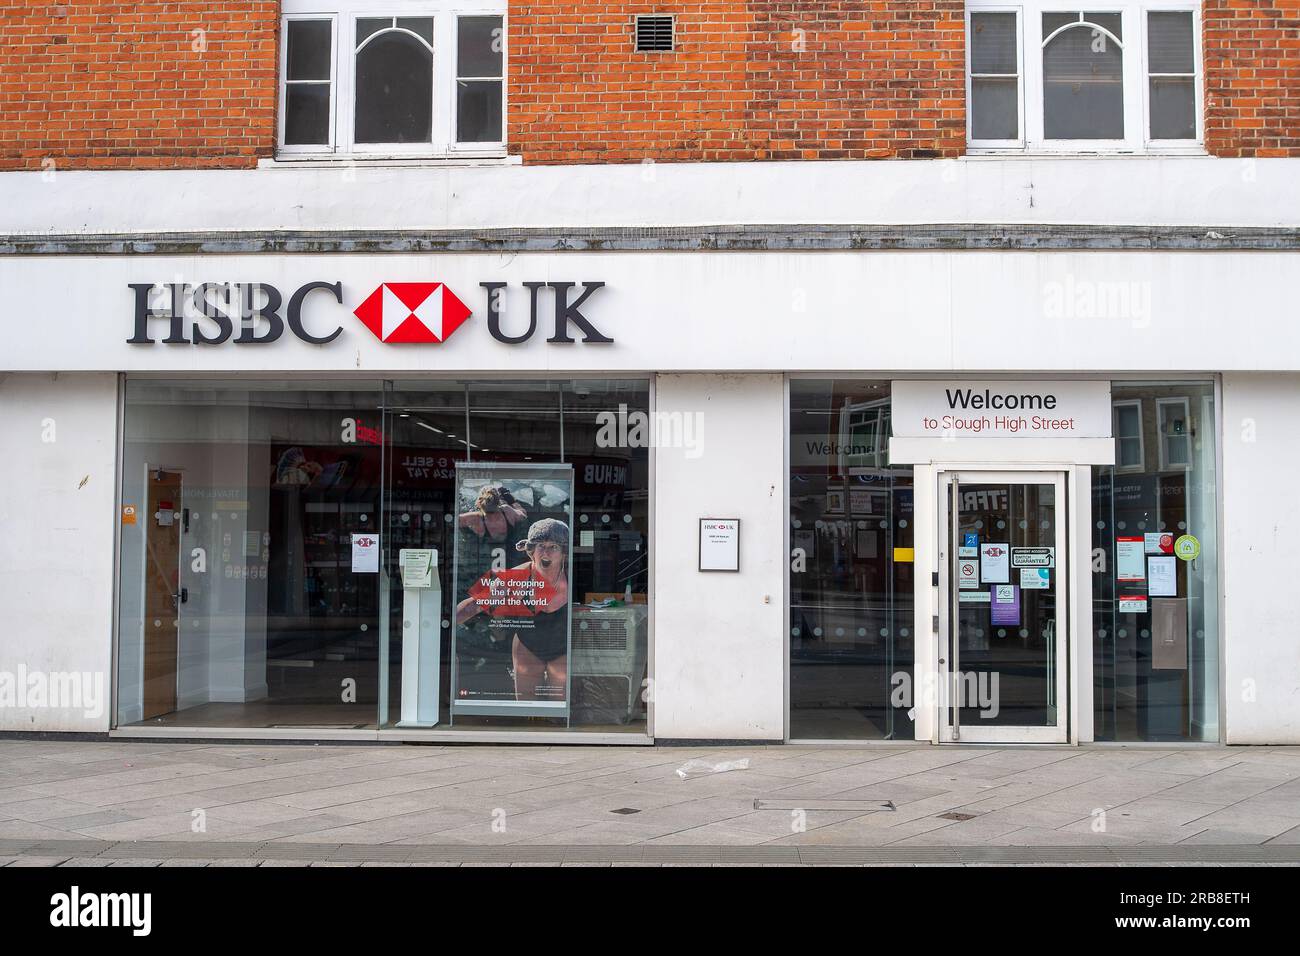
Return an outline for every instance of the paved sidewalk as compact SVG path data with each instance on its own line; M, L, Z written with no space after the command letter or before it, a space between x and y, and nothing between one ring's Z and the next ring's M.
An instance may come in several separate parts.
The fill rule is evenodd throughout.
M0 864L197 865L211 861L251 866L278 863L378 864L795 864L1229 863L1300 864L1300 748L1082 749L724 747L717 748L251 745L0 740ZM680 778L674 771L691 761L715 763L748 759L748 769Z

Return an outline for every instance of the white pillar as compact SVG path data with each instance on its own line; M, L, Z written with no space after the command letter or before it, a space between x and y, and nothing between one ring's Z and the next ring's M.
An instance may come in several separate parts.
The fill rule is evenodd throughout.
M784 455L784 379L778 374L675 374L656 377L656 416L661 440L654 452L655 498L653 553L654 649L653 734L660 739L718 738L773 741L783 739L785 724L784 558L786 482ZM740 518L740 569L738 573L698 571L698 523L704 517Z

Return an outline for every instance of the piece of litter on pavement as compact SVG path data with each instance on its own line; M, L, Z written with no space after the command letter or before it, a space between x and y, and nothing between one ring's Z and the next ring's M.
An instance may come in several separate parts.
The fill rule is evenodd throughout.
M738 760L715 763L706 760L692 759L676 770L676 774L683 779L693 776L742 770L746 770L750 767L748 757Z

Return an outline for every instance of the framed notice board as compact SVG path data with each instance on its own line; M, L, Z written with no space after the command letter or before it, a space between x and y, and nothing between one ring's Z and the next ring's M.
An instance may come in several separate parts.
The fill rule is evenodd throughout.
M700 518L699 523L699 568L701 572L708 571L739 572L739 518Z

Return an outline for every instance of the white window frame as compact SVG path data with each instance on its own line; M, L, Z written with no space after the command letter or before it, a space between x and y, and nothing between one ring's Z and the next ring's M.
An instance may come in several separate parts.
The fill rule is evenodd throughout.
M1193 456L1192 433L1192 421L1190 415L1190 404L1187 397L1175 397L1171 398L1158 398L1156 405L1156 427L1159 445L1159 468L1160 472L1171 471L1185 471L1190 468ZM1173 436L1185 441L1187 453L1185 462L1172 464L1168 459L1167 446L1168 437L1164 429L1164 408L1173 406L1181 409L1183 419L1188 429L1182 436Z
M378 160L404 158L452 159L505 158L507 141L508 35L507 0L283 0L282 7L278 94L277 159L313 159ZM359 144L354 143L356 36L357 19L385 17L431 17L433 21L433 83L431 143ZM459 21L465 16L500 16L503 24L502 115L502 140L491 142L457 143L456 95ZM332 24L330 132L329 145L288 145L284 143L287 76L287 23L292 20L330 20Z
M1118 409L1131 407L1136 409L1138 418L1138 428L1136 437L1139 451L1137 464L1122 465L1117 449L1115 468L1116 473L1139 473L1145 471L1145 449L1142 399L1127 399L1113 401L1113 429L1116 442L1123 440L1132 440L1133 436L1121 435L1118 428L1119 418Z
M459 23L462 18L479 16L496 15L482 12L458 12L454 14L453 37L453 51L452 78L449 87L451 103L450 113L451 123L450 135L454 139L458 123L457 107L458 99L455 93L456 84L462 79L471 80L496 80L496 77L462 77L459 62L459 46L456 40L459 33ZM502 73L500 79L502 86L502 139L498 141L476 142L456 142L453 147L460 151L481 151L502 153L505 148L506 123L505 102L507 59L505 55L506 31L505 32L504 10L501 15L503 19L502 38Z
M1025 124L1026 120L1025 93L1026 86L1024 46L1023 40L1024 32L1023 12L1021 7L995 3L967 3L965 26L967 40L966 51L966 92L967 140L970 145L978 144L980 148L1003 150L1019 150L1025 147ZM1020 134L1018 138L1009 140L997 139L974 140L973 132L973 82L976 77L968 67L973 61L972 50L974 38L972 13L1009 13L1015 16L1017 83L1017 128ZM990 76L994 74L980 74L980 77Z
M277 149L281 152L302 155L332 154L334 150L335 131L337 124L336 116L338 100L338 74L336 53L338 45L338 19L336 15L284 15L282 19L279 44L278 89ZM287 78L289 22L294 21L315 21L328 20L331 26L330 93L328 139L326 144L285 145L288 77Z
M1025 0L1011 5L1004 0L966 0L966 42L967 142L969 154L1012 154L1204 154L1204 82L1201 0L1109 0L1065 2L1058 0ZM1042 15L1046 13L1086 13L1119 13L1122 19L1124 138L1113 140L1048 140L1044 138L1044 107ZM1019 87L1019 139L1014 141L973 139L971 127L971 13L1010 12L1017 13ZM1150 107L1147 20L1149 12L1188 12L1193 18L1195 112L1197 131L1195 139L1162 140L1150 138Z

